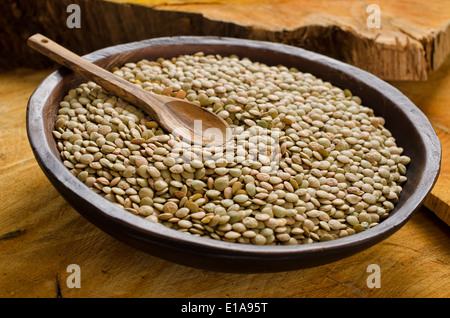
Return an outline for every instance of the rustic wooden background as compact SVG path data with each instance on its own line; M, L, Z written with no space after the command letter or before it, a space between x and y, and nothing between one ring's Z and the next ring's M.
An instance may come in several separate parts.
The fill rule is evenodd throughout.
M450 7L446 0L401 0L397 1L383 0L375 1L380 9L380 28L369 28L367 22L373 12L366 9L372 2L349 0L332 1L324 0L174 0L3 0L0 4L0 10L3 14L0 20L0 50L4 57L0 61L0 68L23 66L49 65L49 61L36 54L27 52L24 42L33 33L39 32L81 54L112 45L162 36L191 35L203 35L226 36L278 42L298 46L336 58L369 71L387 80L426 80L429 74L440 68L450 51ZM68 29L66 23L68 15L67 8L69 4L79 4L81 11L81 29Z
M448 226L450 206L450 129L450 58L443 58L440 67L427 72L427 81L390 81L415 103L429 117L443 145L442 168L440 177L424 205L403 228L384 241L358 254L336 262L312 268L280 273L254 274L231 274L195 269L171 263L136 250L112 238L85 220L65 202L45 177L34 158L28 142L25 127L26 107L28 99L40 82L54 70L50 65L28 65L23 57L30 56L30 61L35 61L27 47L20 46L21 53L6 55L4 60L14 61L13 68L0 72L0 297L275 297L383 297L437 297L446 298L450 296L450 230ZM414 9L415 15L399 14L403 0L395 4L398 15L416 21L420 11L430 24L441 25L444 18L432 19L437 11L445 17L445 1L424 2L429 10ZM180 20L179 10L186 12L197 12L204 5L210 12L214 6L207 1L197 1L192 6L186 1L165 1L165 6L147 6L149 10L166 10ZM369 273L365 271L369 264L378 264L381 270L381 288L368 288L366 282ZM66 281L69 275L66 270L69 264L79 264L81 271L81 288L68 288ZM245 14L231 14L241 10L237 2L217 1L217 7L228 7L222 14L242 22L245 28ZM13 8L18 20L26 17L23 1L6 0L1 3L0 7ZM30 32L41 32L43 29L18 26L16 36L24 38ZM268 2L261 1L259 13L247 18L255 19L268 10ZM50 10L47 15L56 17L56 6L43 6L41 10ZM112 7L116 3L97 0L86 1L94 7L101 2ZM122 5L125 18L134 7ZM99 44L92 42L79 49L90 50ZM37 0L33 4L53 4L57 1ZM230 31L237 27L229 21L224 30ZM281 16L274 15L273 25L282 22ZM294 1L280 1L281 6L292 6ZM195 17L213 20L206 12ZM252 8L258 1L242 1ZM287 11L286 7L278 6L277 13ZM195 21L190 14L186 21ZM4 44L0 43L1 50L6 50ZM146 32L137 30L141 36ZM387 2L381 1L381 8ZM97 14L101 23L102 15Z

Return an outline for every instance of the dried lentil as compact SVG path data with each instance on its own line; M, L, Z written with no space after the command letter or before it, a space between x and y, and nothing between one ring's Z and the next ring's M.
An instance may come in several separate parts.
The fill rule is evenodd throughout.
M385 120L377 116L347 89L343 90L308 73L282 66L270 66L235 56L204 55L200 53L152 61L144 60L114 68L113 72L146 90L192 101L224 118L233 127L235 138L223 148L187 146L163 131L155 121L135 107L90 82L69 91L60 106L53 133L64 165L87 186L115 204L152 222L159 223L193 235L207 236L219 240L260 245L291 244L306 244L348 236L375 226L389 215L399 198L410 161L389 131L384 126Z

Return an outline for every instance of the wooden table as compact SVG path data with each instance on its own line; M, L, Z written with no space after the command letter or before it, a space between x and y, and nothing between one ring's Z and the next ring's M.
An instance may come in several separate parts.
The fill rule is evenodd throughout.
M315 297L433 297L446 298L450 296L450 228L424 205L405 226L392 236L380 243L351 257L329 264L313 268L287 272L260 274L239 274L221 273L190 268L168 262L136 250L112 238L88 222L66 203L45 177L34 158L28 143L25 126L26 101L39 83L51 70L38 71L19 69L0 76L0 297L169 297L275 297L292 298ZM449 122L440 122L439 109L443 110L450 102L450 58L442 70L433 75L428 83L395 83L420 106L425 104L424 111L431 110L431 121L446 128ZM67 283L68 274L67 267L71 264L79 264L81 272L81 288L68 288ZM368 288L367 283L368 276L367 267L371 264L377 264L381 271L381 288ZM443 170L445 182L450 166L448 148L444 148ZM442 130L438 135L448 143L448 131Z

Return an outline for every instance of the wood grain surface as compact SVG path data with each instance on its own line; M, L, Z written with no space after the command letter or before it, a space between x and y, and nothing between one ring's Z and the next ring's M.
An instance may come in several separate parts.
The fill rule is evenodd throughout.
M290 298L321 297L379 297L383 298L402 297L429 297L448 298L450 294L450 228L425 207L421 208L404 227L384 241L360 253L334 263L297 271L263 274L230 274L194 269L171 263L136 250L110 237L84 219L66 203L45 177L34 158L26 137L25 118L27 100L39 83L51 70L37 71L21 69L0 75L0 236L0 297L62 297L66 298L91 297L205 297L275 297ZM432 78L430 83L407 83L397 84L403 91L411 96L426 113L433 114L439 119L438 109L444 110L450 97L448 88L450 64L447 60L446 70ZM381 288L371 288L367 287L367 267L371 264L377 264L381 270ZM71 264L78 264L81 270L81 288L68 288L67 283L70 274L66 268ZM437 196L440 190L438 181L432 195ZM449 170L448 161L443 161L443 171ZM441 210L445 203L430 207ZM444 143L449 139L440 139Z
M37 54L30 54L26 48L26 39L34 33L41 33L82 55L107 46L165 36L190 35L213 35L273 41L301 47L336 58L364 69L386 80L424 80L441 66L450 52L450 7L445 0L403 0L397 1L381 0L375 1L380 10L380 28L368 27L367 21L373 11L368 10L370 2L349 0L333 1L284 0L280 1L264 0L64 0L5 0L0 3L0 11L4 13L0 22L0 52L4 58L0 59L0 67L4 68L49 66L48 62ZM68 4L78 4L80 8L81 28L67 28Z
M450 57L444 63L441 69L435 73L425 82L390 82L401 91L417 106L423 111L430 121L434 128L441 142L442 152L441 171L437 182L432 191L425 201L425 205L439 216L445 222L450 226L450 105Z

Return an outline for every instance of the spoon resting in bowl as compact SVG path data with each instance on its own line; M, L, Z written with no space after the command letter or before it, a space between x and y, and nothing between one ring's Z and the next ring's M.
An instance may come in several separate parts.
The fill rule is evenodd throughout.
M28 39L29 46L58 63L70 69L84 78L98 84L110 93L119 97L144 111L164 129L187 143L205 146L221 146L231 138L231 129L226 121L208 110L186 100L151 93L134 84L119 77L95 64L88 61L44 36L40 34L35 34Z

